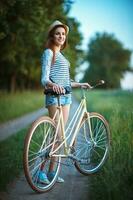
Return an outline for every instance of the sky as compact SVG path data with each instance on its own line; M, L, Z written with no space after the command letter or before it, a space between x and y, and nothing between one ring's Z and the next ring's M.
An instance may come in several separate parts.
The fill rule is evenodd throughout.
M77 18L76 19L79 23L80 21L80 27L79 29L82 34L84 39L83 40L82 48L85 50L87 49L87 46L90 40L94 36L96 32L101 32L101 33L105 32L109 33L114 34L115 38L119 40L123 45L124 48L127 48L133 51L133 0L74 0L69 15L71 17ZM129 73L126 73L123 80L121 80L121 84L123 89L133 89L133 74ZM133 52L132 55L131 60L131 64L133 67ZM82 66L82 68L86 68L85 64ZM83 74L79 74L79 80L82 75Z

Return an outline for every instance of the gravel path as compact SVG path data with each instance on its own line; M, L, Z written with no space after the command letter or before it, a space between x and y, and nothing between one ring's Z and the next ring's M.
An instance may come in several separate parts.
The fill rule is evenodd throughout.
M11 184L7 193L2 195L0 199L1 200L49 200L89 200L89 177L83 175L78 172L72 164L69 166L62 165L61 169L60 176L64 178L65 182L61 184L62 183L56 183L54 187L49 192L40 194L35 193L30 187L25 179L24 175L22 174L19 179L14 181L15 182ZM77 107L77 103L75 99L74 99L70 114L71 116L74 112L76 107ZM3 195L3 199L2 197Z

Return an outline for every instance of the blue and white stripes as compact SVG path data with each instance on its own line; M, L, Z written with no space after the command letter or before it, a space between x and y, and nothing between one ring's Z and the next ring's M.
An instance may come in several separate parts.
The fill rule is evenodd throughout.
M55 55L55 60L54 64L51 65L53 57L53 51L50 49L46 49L43 54L42 56L41 63L42 67L41 82L44 87L50 79L51 80L59 85L64 87L69 86L71 85L70 80L70 76L69 72L70 64L66 58L60 53L62 52L57 52Z

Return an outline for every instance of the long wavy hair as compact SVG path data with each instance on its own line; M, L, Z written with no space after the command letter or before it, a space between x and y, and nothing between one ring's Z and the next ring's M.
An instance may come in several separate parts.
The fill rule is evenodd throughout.
M55 47L54 38L55 30L59 27L63 27L65 29L65 33L66 31L65 27L61 25L58 25L56 26L49 32L45 46L45 49L49 48L50 49L53 51L53 56L51 65L54 64L55 60L55 52L54 45ZM67 45L67 36L66 34L66 39L64 43L61 47L61 50L65 49Z

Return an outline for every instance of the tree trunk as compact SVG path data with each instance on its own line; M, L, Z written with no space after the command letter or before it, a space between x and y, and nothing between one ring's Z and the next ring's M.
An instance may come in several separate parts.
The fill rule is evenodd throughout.
M10 89L10 92L13 93L15 92L16 88L16 74L15 73L11 75Z

